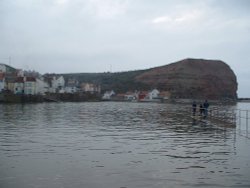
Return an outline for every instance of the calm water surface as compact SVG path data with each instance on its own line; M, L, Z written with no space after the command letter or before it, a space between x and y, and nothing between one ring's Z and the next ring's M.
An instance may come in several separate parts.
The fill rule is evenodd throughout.
M140 103L117 103L107 102L105 103L51 103L20 105L0 105L0 188L7 188L83 188L134 188L138 187L147 188L184 187L250 187L250 139L239 134L237 128L226 128L207 122L194 122L190 117L178 112L179 105Z

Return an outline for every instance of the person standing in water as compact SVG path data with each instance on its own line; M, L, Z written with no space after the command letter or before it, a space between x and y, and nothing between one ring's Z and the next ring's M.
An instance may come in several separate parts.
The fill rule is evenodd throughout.
M196 114L196 109L197 105L195 101L193 101L192 108L193 112L193 116L197 115Z
M206 99L203 105L204 111L204 117L207 117L208 113L208 110L209 104L207 100Z
M198 115L202 116L203 114L204 109L202 104L199 105L199 110L200 114Z

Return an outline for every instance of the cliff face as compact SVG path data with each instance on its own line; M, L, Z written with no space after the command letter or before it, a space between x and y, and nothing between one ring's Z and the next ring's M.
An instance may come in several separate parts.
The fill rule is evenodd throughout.
M237 99L237 82L235 74L227 64L221 61L214 60L192 59L186 59L181 61L164 66L151 69L135 77L135 81L146 84L164 91L168 91L171 93L171 97L176 98L182 98L213 99Z

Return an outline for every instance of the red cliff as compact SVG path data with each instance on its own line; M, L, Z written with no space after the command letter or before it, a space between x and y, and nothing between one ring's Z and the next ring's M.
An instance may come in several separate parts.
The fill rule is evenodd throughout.
M221 61L217 60L191 59L186 59L181 61L177 62L164 66L151 69L139 75L135 78L136 82L140 82L162 90L171 92L171 98L180 98L209 99L237 99L237 80L235 74L227 64Z

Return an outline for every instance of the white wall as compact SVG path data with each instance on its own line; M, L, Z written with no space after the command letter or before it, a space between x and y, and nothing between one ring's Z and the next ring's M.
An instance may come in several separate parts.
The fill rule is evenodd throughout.
M65 81L63 77L61 75L60 77L56 79L55 77L53 78L52 83L52 87L56 89L59 87L64 87L65 85Z
M49 92L49 84L40 79L36 78L36 92L34 93L43 95L47 92Z
M66 93L76 93L78 89L75 87L66 87L64 88L65 92Z
M25 82L24 85L24 92L27 96L28 94L35 95L36 93L36 82Z
M14 86L14 94L23 94L24 87L24 83L15 83Z
M160 92L156 89L152 90L149 94L149 99L152 99L157 98Z

